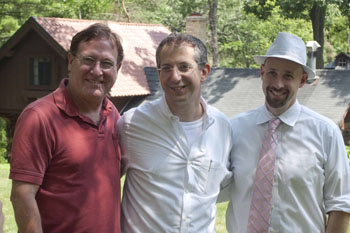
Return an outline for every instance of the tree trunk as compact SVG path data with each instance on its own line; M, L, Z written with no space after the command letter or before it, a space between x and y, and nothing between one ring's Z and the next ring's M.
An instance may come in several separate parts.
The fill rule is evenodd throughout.
M348 26L346 31L347 37L347 54L350 54L350 41L349 28L350 26Z
M217 0L208 0L209 10L209 23L211 34L211 45L213 60L213 67L217 67L219 65L218 48L217 28Z
M313 34L313 39L319 43L321 47L317 50L316 55L316 68L321 70L324 66L323 56L324 42L324 27L325 23L326 5L322 6L316 5L314 5L311 10L310 13L310 17L312 22Z
M124 0L121 0L123 12L124 12L127 18L129 23L130 23L130 17L125 6Z

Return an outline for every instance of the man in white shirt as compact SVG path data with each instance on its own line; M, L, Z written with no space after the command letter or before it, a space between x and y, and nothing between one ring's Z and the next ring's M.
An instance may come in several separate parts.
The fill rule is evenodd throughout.
M207 51L205 45L198 39L190 35L173 33L161 42L156 53L158 73L164 94L161 98L125 113L118 122L118 126L121 133L122 161L126 175L122 204L122 232L126 233L173 232L207 232L211 233L215 232L216 200L221 186L227 185L226 181L230 182L231 173L228 169L228 159L232 144L231 129L229 121L224 114L212 107L207 105L201 96L201 85L211 71L207 59Z
M226 215L227 228L229 232L240 233L254 232L261 233L268 232L291 233L345 233L348 227L350 207L350 176L349 165L342 136L338 126L331 121L306 107L299 104L296 97L298 91L305 83L308 77L312 78L315 74L306 64L306 51L304 42L297 36L284 32L279 34L265 55L253 57L261 66L260 70L263 90L266 98L265 105L234 117L231 121L233 132L233 149L231 154L233 177L234 175L232 186L222 192L223 197L229 194L230 203ZM255 220L251 219L253 203L253 190L257 168L264 136L267 130L268 122L274 118L278 118L281 122L276 131L277 145L274 170L272 174L272 198L269 202L270 208L268 212L267 230L257 230L259 225L257 216ZM328 222L326 217L328 213Z

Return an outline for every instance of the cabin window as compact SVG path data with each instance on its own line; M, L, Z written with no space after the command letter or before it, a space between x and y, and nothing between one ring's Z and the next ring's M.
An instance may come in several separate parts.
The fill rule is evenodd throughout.
M340 57L339 59L338 66L347 67L348 65L348 59L347 59L344 57Z
M35 86L49 86L51 85L52 75L52 62L50 57L31 57L29 63L29 70L30 74L29 79L30 85Z

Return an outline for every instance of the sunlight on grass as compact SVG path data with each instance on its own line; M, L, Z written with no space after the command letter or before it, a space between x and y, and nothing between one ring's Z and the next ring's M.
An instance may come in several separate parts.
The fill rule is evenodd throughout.
M228 202L224 203L221 203L217 204L217 214L216 225L216 229L217 233L227 233L225 222L225 215L228 203Z
M9 174L9 164L0 164L0 200L3 204L3 212L5 216L4 233L17 233L17 227L15 222L13 210L12 205L9 198L10 197L11 185L11 180L8 178Z

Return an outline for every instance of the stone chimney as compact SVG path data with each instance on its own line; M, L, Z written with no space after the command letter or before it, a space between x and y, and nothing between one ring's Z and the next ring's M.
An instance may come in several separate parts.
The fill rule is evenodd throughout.
M186 33L189 34L190 34L202 40L202 42L206 44L207 42L207 18L198 13L192 13L191 15L186 18Z

